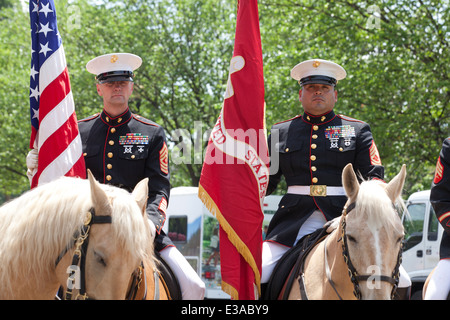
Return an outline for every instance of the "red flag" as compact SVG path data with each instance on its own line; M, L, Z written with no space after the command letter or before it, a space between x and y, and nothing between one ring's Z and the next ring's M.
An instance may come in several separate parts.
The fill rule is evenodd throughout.
M31 127L30 148L37 148L39 153L38 162L38 168L33 177L31 187L51 181L61 176L73 176L86 177L86 172L82 149L81 139L79 134L74 104L64 50L57 26L56 12L53 0L30 0L30 16L32 44L31 74L30 81L30 101Z
M222 289L231 295L232 299L246 300L259 298L260 288L262 243L263 202L266 191L269 175L268 165L269 161L264 118L265 114L263 66L257 0L239 0L238 5L234 53L230 65L229 78L222 111L211 134L206 153L199 184L199 197L210 211L216 216L220 224L220 245L222 284Z

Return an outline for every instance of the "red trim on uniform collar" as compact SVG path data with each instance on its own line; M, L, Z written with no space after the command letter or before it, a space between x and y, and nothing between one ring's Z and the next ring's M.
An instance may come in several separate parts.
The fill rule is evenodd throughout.
M107 125L111 127L116 127L122 125L126 123L131 119L132 115L132 114L128 107L127 110L118 116L112 117L103 109L101 116L102 121Z
M320 115L313 115L309 114L305 111L302 117L304 121L310 124L324 124L332 120L336 117L336 115L332 109L330 112Z

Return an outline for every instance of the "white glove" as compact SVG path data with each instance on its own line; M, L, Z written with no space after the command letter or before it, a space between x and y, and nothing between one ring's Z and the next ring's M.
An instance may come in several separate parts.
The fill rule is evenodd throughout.
M37 171L38 165L38 150L36 149L31 149L27 155L26 159L27 171L27 175L31 184L32 179L34 175Z
M150 229L151 237L154 239L156 235L156 228L154 224L150 219L150 218L147 217L147 220L149 224Z
M341 218L340 216L326 222L323 227L325 228L326 226L326 232L329 233L333 232L334 230L338 228L340 219Z
M31 149L27 155L26 160L27 168L31 170L36 169L37 169L38 165L38 150L36 149Z

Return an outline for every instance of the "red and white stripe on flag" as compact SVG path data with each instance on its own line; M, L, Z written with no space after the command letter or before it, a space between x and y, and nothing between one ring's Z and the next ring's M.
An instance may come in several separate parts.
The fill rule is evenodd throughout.
M229 77L222 111L212 131L207 148L199 184L199 197L205 205L218 219L220 226L220 248L222 283L222 289L231 295L232 299L249 300L258 299L260 292L262 244L263 202L269 178L269 159L264 118L265 113L263 65L257 0L239 0L238 5L234 51L230 66Z
M39 153L37 172L34 174L31 185L32 188L62 176L73 176L85 178L86 172L82 149L81 139L79 134L75 109L64 50L57 26L57 21L55 7L53 0L30 0L30 18L32 46L31 72L30 83L30 104L31 126L30 148L37 148Z

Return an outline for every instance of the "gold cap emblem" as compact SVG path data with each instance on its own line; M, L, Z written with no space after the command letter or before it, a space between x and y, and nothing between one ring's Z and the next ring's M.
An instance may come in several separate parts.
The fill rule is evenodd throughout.
M313 63L313 67L316 68L318 68L320 66L320 62L318 61L314 61Z
M115 63L118 59L118 56L116 55L112 55L111 60L110 58L111 63Z

